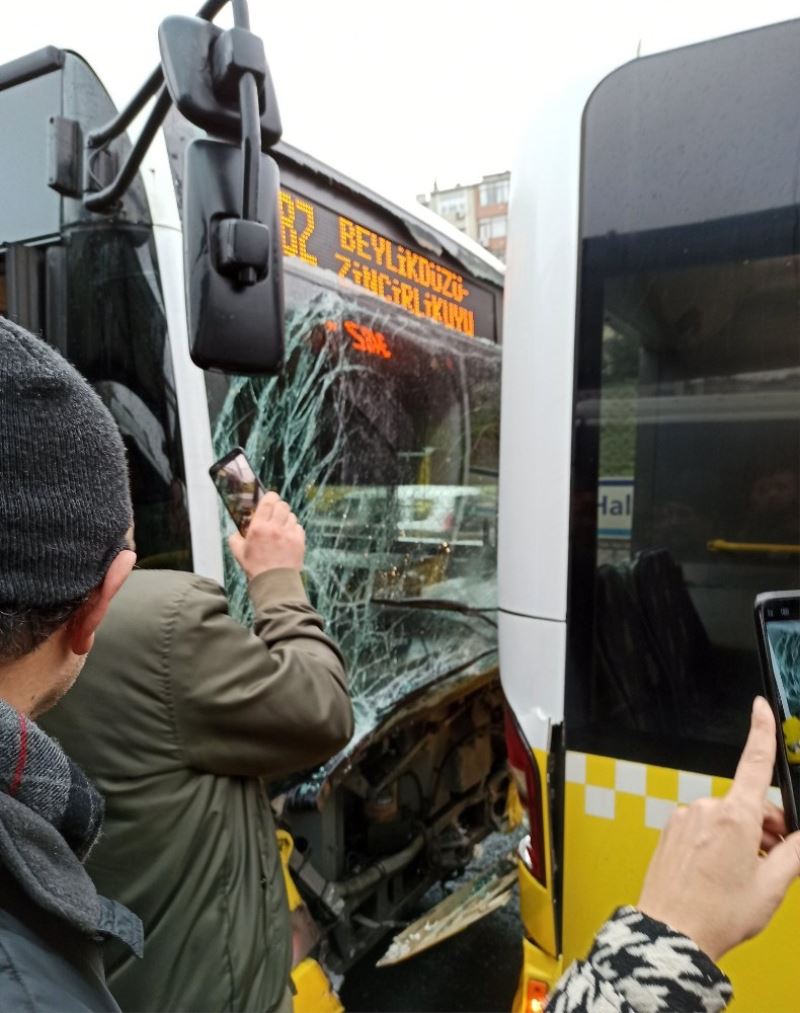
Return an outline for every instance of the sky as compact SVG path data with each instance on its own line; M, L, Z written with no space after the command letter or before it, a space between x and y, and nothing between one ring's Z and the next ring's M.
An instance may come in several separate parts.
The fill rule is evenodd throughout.
M413 0L354 3L349 0L294 0L280 5L269 0L250 0L252 27L263 37L281 110L285 139L384 195L406 204L437 182L440 188L477 181L485 174L513 169L529 109L557 94L563 79L592 67L596 77L641 53L749 27L756 16L767 23L800 15L796 0L734 0L725 4L710 0L561 0L557 4L519 0ZM201 0L28 0L5 25L0 36L0 63L50 43L79 51L93 66L122 105L158 61L157 26L167 14L193 14Z

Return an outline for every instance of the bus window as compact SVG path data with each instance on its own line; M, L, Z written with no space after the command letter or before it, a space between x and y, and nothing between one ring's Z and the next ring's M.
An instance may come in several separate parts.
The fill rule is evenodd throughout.
M53 71L15 85L0 93L0 136L14 140L0 157L4 193L14 195L12 200L6 199L0 217L0 242L4 244L57 234L61 223L61 202L56 191L42 185L48 174L48 120L62 113L62 73Z
M797 117L784 123L781 76L792 71L785 36L772 51L770 71L764 79L762 59L771 29L635 62L602 83L587 108L584 158L583 257L580 300L572 518L571 658L567 688L570 747L687 769L729 775L746 730L752 697L761 687L752 623L753 598L760 591L798 586L800 551L800 255L791 187L796 169ZM759 95L742 83L744 63L759 65ZM715 130L715 120L737 141L737 152L727 152ZM698 75L712 83L697 104ZM677 128L696 145L670 143Z
M79 227L67 233L65 244L67 306L66 353L97 390L118 423L127 449L135 517L135 536L140 566L191 569L189 527L176 396L173 382L166 321L151 230L146 227L126 226L118 229Z
M87 65L73 53L59 54L58 69L0 90L0 122L21 125L23 141L0 152L0 179L5 193L15 195L0 207L0 240L6 244L0 255L0 311L56 346L94 386L119 425L128 454L135 519L135 536L140 565L192 569L183 461L167 327L153 237L141 181L136 180L113 219L102 220L84 210L79 199L63 198L41 183L46 178L48 117L62 112L89 127L108 121L115 111L104 89Z
M491 611L497 602L494 542L499 403L499 348L489 342L460 336L376 302L337 291L331 281L307 280L295 265L287 265L287 366L277 379L209 378L209 389L225 386L225 396L210 396L210 403L219 405L214 434L215 451L220 455L239 442L267 487L278 489L292 505L308 535L307 573L310 596L340 644L348 662L357 715L363 720L377 720L382 710L404 695L462 666L481 670L495 654L497 630L481 615L436 606L454 602L465 609ZM226 576L235 607L246 610L246 589L239 570L230 564Z

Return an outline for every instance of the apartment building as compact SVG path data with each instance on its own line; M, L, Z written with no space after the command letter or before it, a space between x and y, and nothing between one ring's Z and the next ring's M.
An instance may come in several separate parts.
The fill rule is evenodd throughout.
M420 203L439 214L456 227L478 242L501 260L505 260L508 206L510 182L510 171L486 175L479 182L440 190L435 182L432 192L417 197Z

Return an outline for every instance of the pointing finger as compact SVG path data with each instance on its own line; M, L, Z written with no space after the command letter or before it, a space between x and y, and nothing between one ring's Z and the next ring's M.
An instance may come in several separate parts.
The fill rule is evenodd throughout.
M737 768L733 784L728 794L729 798L750 808L756 807L761 818L764 800L768 789L771 784L776 752L776 726L771 707L763 697L757 696L754 701L749 734Z

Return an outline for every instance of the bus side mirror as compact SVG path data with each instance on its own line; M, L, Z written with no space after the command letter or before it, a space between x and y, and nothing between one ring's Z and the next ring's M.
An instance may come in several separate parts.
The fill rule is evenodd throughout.
M172 100L185 117L218 139L193 140L185 152L182 218L183 224L187 319L191 359L203 369L246 374L276 373L283 357L283 288L279 214L279 174L276 162L261 150L277 142L282 129L261 39L241 26L225 31L198 18L169 17L160 25L159 36L164 78Z
M237 143L241 137L241 119L237 86L236 66L252 68L257 78L262 148L269 148L280 139L282 128L276 97L260 38L249 32L236 28L227 31L199 18L180 16L169 16L159 26L159 41L164 75L173 102L184 117L213 136Z
M278 216L279 180L277 164L268 155L260 154L259 195L260 222L251 222L241 219L243 168L243 157L240 148L218 141L200 139L192 141L186 150L183 198L183 224L187 319L192 360L201 368L246 374L274 373L280 368L283 354L284 309L283 305L282 254ZM252 270L256 280L245 284L240 279L241 270Z

